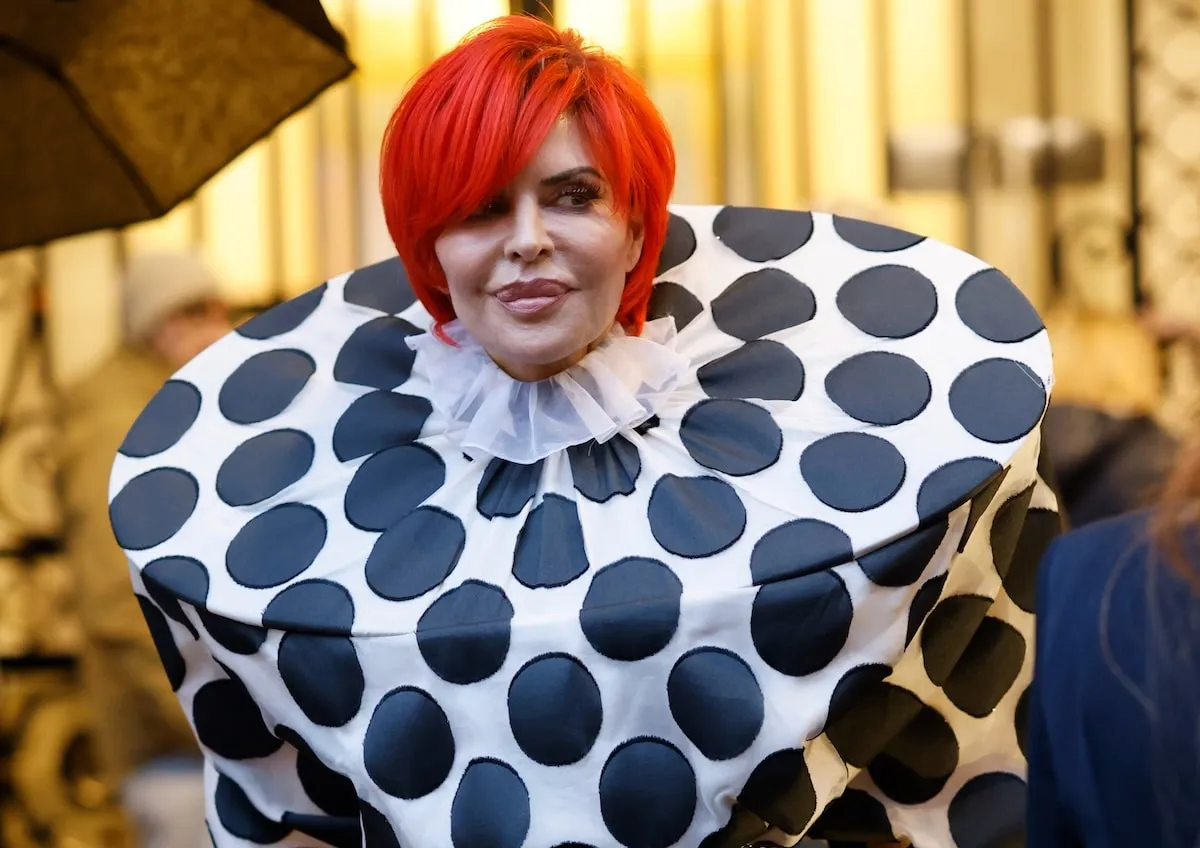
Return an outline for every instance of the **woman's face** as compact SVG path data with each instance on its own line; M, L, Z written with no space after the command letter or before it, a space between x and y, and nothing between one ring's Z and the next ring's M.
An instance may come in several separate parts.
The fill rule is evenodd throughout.
M641 228L613 212L610 187L592 161L572 120L561 119L531 160L503 192L486 203L470 219L441 233L434 246L449 287L449 294L459 321L506 372L518 380L533 381L552 376L579 361L612 327L628 274L639 261L643 242Z

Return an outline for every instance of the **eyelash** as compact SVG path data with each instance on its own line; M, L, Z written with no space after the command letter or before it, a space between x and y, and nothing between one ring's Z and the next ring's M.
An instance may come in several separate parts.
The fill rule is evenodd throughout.
M584 180L580 180L565 185L560 188L554 198L555 203L566 197L575 197L582 198L587 202L567 207L572 209L581 210L588 208L591 204L603 196L600 187ZM503 213L495 208L498 204L503 204L503 199L498 198L487 203L476 213L470 217L475 220L487 219Z

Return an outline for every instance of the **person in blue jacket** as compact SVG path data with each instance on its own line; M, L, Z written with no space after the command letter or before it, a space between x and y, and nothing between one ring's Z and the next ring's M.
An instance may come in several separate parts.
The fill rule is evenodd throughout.
M1200 447L1183 456L1157 507L1104 520L1059 537L1048 550L1039 572L1036 664L1028 711L1027 750L1029 765L1028 848L1145 846L1149 848L1192 848L1200 844L1200 552L1196 505L1200 498Z

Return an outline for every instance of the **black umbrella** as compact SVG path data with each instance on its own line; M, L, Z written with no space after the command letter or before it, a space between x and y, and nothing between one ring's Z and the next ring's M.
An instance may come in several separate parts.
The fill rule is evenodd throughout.
M318 0L3 0L0 4L0 251L159 217L184 200L233 159L326 89L354 71L341 34L331 25Z

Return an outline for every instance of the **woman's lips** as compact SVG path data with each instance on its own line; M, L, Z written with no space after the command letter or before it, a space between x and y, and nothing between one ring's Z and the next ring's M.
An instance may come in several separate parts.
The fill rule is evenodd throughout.
M498 290L494 295L503 307L512 314L524 316L534 315L544 311L559 303L570 292L570 288L559 281L548 279L537 279L526 281L517 281Z

